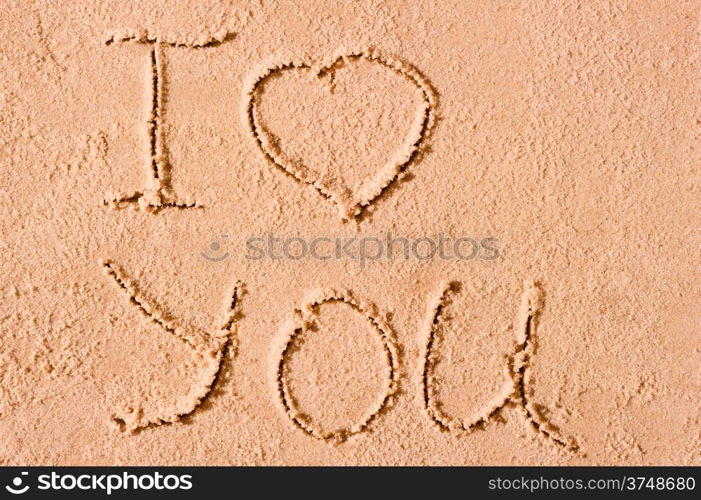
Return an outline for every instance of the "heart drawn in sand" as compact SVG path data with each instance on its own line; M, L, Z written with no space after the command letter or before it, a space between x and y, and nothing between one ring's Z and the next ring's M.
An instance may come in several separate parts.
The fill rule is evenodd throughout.
M431 86L417 70L406 64L371 50L340 53L322 64L294 61L264 67L254 75L246 89L244 101L244 118L258 146L268 161L300 182L314 187L322 195L336 204L343 219L350 220L356 217L404 174L410 165L417 160L433 124L437 98Z

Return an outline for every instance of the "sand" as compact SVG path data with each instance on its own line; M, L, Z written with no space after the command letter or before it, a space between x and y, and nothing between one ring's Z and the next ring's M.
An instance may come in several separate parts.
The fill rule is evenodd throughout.
M136 3L73 1L4 4L1 16L0 137L0 464L323 464L701 464L701 325L699 143L699 6L697 2L311 2L152 1ZM403 240L395 241L390 259L382 242L403 237L415 248L405 255ZM440 238L448 238L458 253L432 252Z

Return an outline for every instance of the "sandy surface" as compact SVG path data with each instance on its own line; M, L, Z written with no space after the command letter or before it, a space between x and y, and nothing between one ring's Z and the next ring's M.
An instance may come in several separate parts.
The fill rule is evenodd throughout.
M5 2L0 15L0 145L0 464L701 464L701 339L699 139L699 2L308 2L90 2ZM278 238L323 238L324 251L333 253L334 238L407 237L492 238L474 258L373 258L294 258L301 241L288 241L289 258L277 259L245 243L270 233Z

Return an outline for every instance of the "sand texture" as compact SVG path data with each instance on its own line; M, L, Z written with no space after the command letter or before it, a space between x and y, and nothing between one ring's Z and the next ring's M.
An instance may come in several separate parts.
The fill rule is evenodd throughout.
M3 2L0 21L0 465L164 464L701 464L701 181L700 4L693 1L226 1L130 1ZM442 237L478 245L453 256L432 251ZM376 253L387 236L417 244L410 255L399 241L392 255ZM361 239L368 247L346 254L337 242Z

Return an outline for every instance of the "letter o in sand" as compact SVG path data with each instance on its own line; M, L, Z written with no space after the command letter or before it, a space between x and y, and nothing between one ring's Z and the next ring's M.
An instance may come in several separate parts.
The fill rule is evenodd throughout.
M323 290L313 294L283 327L282 343L276 353L274 368L274 383L281 407L294 426L317 439L339 444L351 436L367 430L371 424L385 409L395 392L397 385L398 357L389 326L380 318L374 306L358 301L347 291ZM334 325L342 325L342 332L336 332ZM362 391L349 396L349 391ZM308 401L307 407L301 402Z

